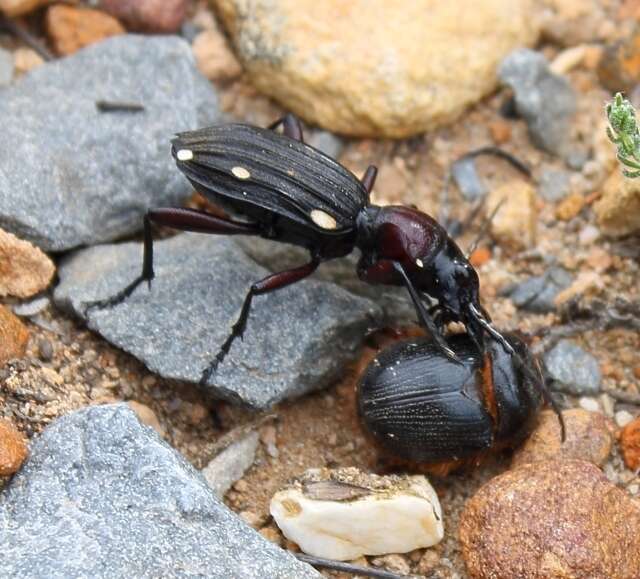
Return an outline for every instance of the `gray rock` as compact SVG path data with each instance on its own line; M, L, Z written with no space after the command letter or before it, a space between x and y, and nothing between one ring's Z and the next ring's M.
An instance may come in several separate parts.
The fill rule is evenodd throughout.
M247 469L251 467L254 461L259 441L259 433L250 430L246 435L230 445L212 459L202 471L202 474L209 485L218 497L222 499L229 488L244 475Z
M541 172L538 191L542 198L553 203L559 201L568 195L571 189L570 182L570 176L568 172L555 169L546 169Z
M7 50L0 47L0 88L10 85L13 77L14 71L14 63L13 54Z
M451 168L451 174L458 188L467 201L473 201L487 194L488 190L484 183L478 174L475 163L476 159L472 156L468 156L460 159L454 162Z
M562 340L543 357L548 374L554 381L557 389L575 395L595 395L600 391L601 373L597 359L575 344L567 340Z
M91 309L87 316L84 311L86 302L113 296L140 273L142 249L138 243L93 247L77 253L59 267L60 284L54 294L55 302L88 320L88 325L114 344L140 359L152 370L165 377L197 382L227 336L239 314L243 299L251 284L267 276L268 272L250 260L231 239L193 234L183 234L155 244L155 280L150 292L144 284L122 304L110 309ZM354 356L368 328L381 313L373 302L350 294L331 284L308 280L255 299L243 340L237 340L208 386L216 396L264 409L285 398L297 396L327 385L344 371L344 364Z
M23 317L30 317L35 316L45 310L50 304L50 300L48 296L40 296L28 301L15 304L12 308L13 312L18 316Z
M537 313L546 313L555 311L556 307L554 301L557 295L572 284L572 275L564 269L559 267L551 267L543 275L531 277L516 285L510 292L510 298L517 307L525 310Z
M342 140L331 132L322 130L309 132L308 136L305 132L305 141L310 145L321 151L330 157L335 159L339 158L341 153L344 148L344 144Z
M499 66L498 74L502 83L512 88L515 99L516 111L527 121L530 137L536 146L549 152L557 154L565 152L571 121L576 109L576 96L568 80L551 72L546 59L542 54L529 49L519 49L508 55Z
M279 578L320 577L318 573L270 543L245 524L217 499L200 474L149 428L140 424L135 415L125 404L90 407L59 419L47 428L32 444L30 457L0 495L0 538L3 553L2 576L9 578L121 578L138 577Z
M41 66L2 93L0 107L3 135L0 146L0 226L48 251L58 251L117 238L141 229L143 211L150 206L178 204L191 194L191 187L176 169L170 154L170 140L175 132L196 128L206 111L210 121L218 116L217 99L213 90L197 71L189 45L177 37L150 37L123 35L93 45L71 56ZM99 100L136 102L146 107L143 112L98 112L95 102Z

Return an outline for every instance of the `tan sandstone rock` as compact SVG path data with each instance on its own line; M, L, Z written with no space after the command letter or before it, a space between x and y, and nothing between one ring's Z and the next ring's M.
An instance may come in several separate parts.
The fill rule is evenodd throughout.
M496 88L496 69L502 58L515 48L533 44L538 34L536 22L531 16L534 6L533 0L488 0L472 4L462 0L418 0L411 2L396 0L326 0L321 2L304 0L212 0L235 45L237 54L254 84L263 92L275 98L287 109L333 132L359 136L406 137L453 121L470 105Z
M595 204L594 209L598 223L602 232L613 237L621 237L640 230L640 180L624 178L619 169L615 169L604 185L602 198Z

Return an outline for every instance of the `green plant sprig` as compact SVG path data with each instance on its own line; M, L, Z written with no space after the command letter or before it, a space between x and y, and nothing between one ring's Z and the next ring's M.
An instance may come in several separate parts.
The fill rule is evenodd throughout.
M617 93L612 101L606 105L606 112L609 123L607 129L607 137L617 146L617 158L623 166L622 171L627 178L635 178L640 177L640 131L638 127L635 108L628 100L624 99L621 93Z

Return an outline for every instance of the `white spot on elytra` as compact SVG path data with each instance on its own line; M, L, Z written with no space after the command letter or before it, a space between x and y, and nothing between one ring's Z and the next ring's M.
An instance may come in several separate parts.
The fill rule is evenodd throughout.
M188 161L192 160L194 156L193 151L192 151L188 149L180 149L182 150L178 150L176 156L179 161Z
M418 258L415 262L418 267L423 268L424 266L423 262L422 260Z
M335 219L330 215L324 211L319 209L315 209L311 211L310 216L313 222L320 227L328 230L332 230L337 228L337 223Z
M240 166L235 166L237 167L233 167L231 171L234 176L239 179L245 180L250 178L251 176L250 172L245 168Z

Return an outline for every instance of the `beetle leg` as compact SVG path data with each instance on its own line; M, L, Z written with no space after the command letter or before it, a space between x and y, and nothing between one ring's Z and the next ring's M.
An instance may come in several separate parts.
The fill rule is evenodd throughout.
M130 296L139 285L146 281L150 287L154 277L153 264L153 241L151 224L164 225L179 230L213 234L235 234L256 235L260 232L256 225L215 216L203 211L184 208L159 208L148 210L144 217L144 234L143 265L141 274L122 290L112 297L87 303L85 314L94 308L112 307L122 302Z
M297 117L291 113L287 113L285 116L268 126L268 129L274 130L281 125L283 126L283 134L288 137L297 141L304 142L302 125Z
M460 360L447 344L442 335L438 330L437 326L427 311L421 299L419 294L414 287L403 267L399 262L392 261L393 267L401 276L408 291L418 314L419 320L437 344L441 351L453 361L457 363L462 364Z
M233 326L231 333L220 348L218 353L215 358L203 372L201 377L200 384L205 385L228 353L232 344L238 337L242 338L247 322L254 296L269 293L297 282L312 274L317 268L320 263L320 258L317 256L313 256L310 262L302 266L289 270L273 274L253 284L245 297L239 317Z
M367 193L371 193L376 179L378 170L376 166L370 165L367 169L361 180L361 181Z

